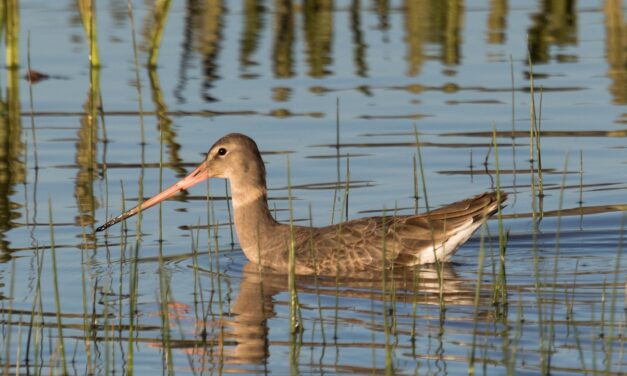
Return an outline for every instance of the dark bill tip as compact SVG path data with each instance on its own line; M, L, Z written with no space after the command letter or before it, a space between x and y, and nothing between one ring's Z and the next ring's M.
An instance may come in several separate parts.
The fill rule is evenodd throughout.
M116 219L118 218L115 218L111 220L106 222L106 223L99 227L94 231L98 232L101 232L119 222L120 221Z
M134 208L108 221L101 226L95 229L96 232L100 232L136 214L137 212L137 208Z

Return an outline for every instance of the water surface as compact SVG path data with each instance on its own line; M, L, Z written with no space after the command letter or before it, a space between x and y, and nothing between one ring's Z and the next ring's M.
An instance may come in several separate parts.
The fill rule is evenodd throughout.
M98 2L94 11L101 68L90 68L88 40L75 2L20 1L19 68L6 68L1 82L0 241L1 361L4 373L62 373L65 364L69 373L205 373L416 373L563 374L624 371L625 282L624 238L627 178L627 33L625 5L620 1L488 1L468 3L457 1L313 1L171 2L156 68L147 68L151 32L155 29L154 4L132 2L134 27L125 1ZM299 278L297 286L302 332L290 331L290 296L285 275L260 274L244 257L233 234L227 184L215 179L144 213L139 232L136 218L96 235L96 226L191 171L214 141L228 132L244 132L256 140L267 164L270 204L278 220L289 221L288 173L291 179L293 219L320 226L379 213L409 214L426 209L422 183L415 187L414 162L420 151L430 208L499 187L510 193L502 223L508 235L504 265L499 257L497 220L475 235L439 273L434 267L353 276L349 279ZM541 167L535 151L530 165L531 86L540 130ZM49 76L32 86L26 79L29 53L31 68ZM505 290L499 289L501 264L505 266ZM137 41L138 65L134 61L133 31Z

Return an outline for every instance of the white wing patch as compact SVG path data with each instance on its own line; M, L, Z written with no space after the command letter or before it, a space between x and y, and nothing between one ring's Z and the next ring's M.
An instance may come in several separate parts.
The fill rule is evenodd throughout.
M472 218L470 218L459 226L456 232L445 241L436 245L434 253L434 247L431 246L424 248L415 254L415 260L408 266L413 266L423 264L427 264L436 262L436 257L438 261L448 261L460 245L467 241L475 231L484 221L479 221L475 222Z

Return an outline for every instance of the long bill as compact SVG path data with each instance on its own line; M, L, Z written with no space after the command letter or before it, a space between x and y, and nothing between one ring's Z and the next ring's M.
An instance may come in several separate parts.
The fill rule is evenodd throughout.
M137 206L108 221L104 224L96 229L97 232L102 231L114 225L135 215L140 212L149 208L171 197L179 192L187 189L202 181L206 180L209 176L206 161L203 161L195 170L173 185L154 196L141 203Z

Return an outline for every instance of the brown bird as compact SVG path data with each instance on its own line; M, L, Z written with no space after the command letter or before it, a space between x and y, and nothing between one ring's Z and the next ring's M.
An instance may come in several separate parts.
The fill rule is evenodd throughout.
M256 143L246 135L233 133L224 136L211 147L205 160L191 173L177 183L106 223L95 231L101 231L211 177L224 178L230 180L235 224L240 244L247 258L252 262L279 272L287 272L289 268L289 250L294 247L296 274L345 274L362 270L377 270L397 266L411 266L449 260L454 253L486 219L495 213L507 195L502 192L484 193L423 214L398 216L391 215L356 219L335 225L320 228L299 226L279 223L271 215L267 203L266 173L264 164Z

